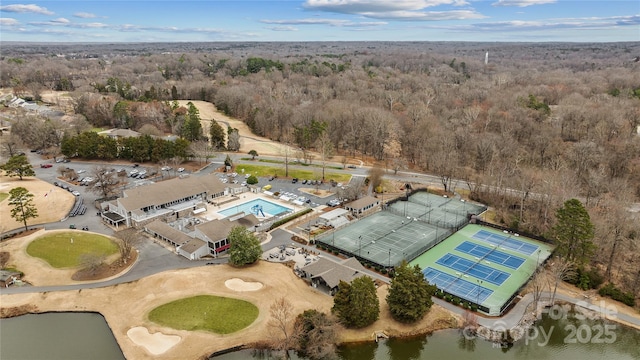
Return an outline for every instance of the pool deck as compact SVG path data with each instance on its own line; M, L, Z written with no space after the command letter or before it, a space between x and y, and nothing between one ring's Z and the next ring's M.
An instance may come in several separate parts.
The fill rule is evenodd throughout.
M208 221L219 219L223 219L228 217L218 212L229 209L256 199L262 199L291 209L295 212L304 208L291 202L283 201L276 197L266 195L261 192L257 193L250 192L246 192L241 194L232 196L231 195L222 197L217 200L222 205L207 204L207 209L204 213L198 214L198 217ZM257 216L258 219L262 219L262 216Z

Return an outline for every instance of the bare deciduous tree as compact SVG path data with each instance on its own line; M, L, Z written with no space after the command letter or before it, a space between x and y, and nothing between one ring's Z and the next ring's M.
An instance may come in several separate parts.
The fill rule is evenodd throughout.
M94 180L88 184L89 190L105 198L116 194L119 184L119 180L116 171L105 166L101 165L102 166L97 166L92 169L91 174Z
M122 230L114 234L115 237L119 239L118 246L122 261L126 264L131 259L133 251L140 240L140 237L138 233L135 229L128 229Z
M570 280L576 277L576 268L574 263L570 261L565 258L560 257L556 257L553 261L549 263L549 272L551 276L551 281L553 281L553 291L551 301L551 305L554 305L557 288L560 282Z
M96 274L97 270L101 267L107 257L103 254L97 253L85 253L80 256L80 263L83 269L84 269L92 276Z
M280 350L288 350L293 346L292 341L294 337L293 328L293 321L295 317L293 313L293 306L284 296L275 300L270 307L270 313L271 317L267 324L271 327L274 328L279 335L273 333L272 335L274 343L274 348Z

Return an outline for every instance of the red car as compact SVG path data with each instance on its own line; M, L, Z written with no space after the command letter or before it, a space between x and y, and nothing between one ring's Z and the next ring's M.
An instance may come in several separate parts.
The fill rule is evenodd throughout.
M52 166L52 164L41 164L40 167L43 168L51 168Z

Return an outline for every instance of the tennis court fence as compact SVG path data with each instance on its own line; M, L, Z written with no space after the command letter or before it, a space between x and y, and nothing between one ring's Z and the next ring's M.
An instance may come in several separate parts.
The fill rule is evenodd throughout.
M422 216L414 218L418 221L444 229L456 231L463 227L469 223L470 217L461 215L443 220L434 216L433 219L429 216L427 214L423 214ZM406 213L402 210L396 209L388 206L385 210L397 216L406 217Z

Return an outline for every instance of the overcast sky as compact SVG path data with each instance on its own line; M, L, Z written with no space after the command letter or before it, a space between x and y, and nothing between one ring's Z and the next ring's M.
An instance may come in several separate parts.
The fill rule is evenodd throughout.
M21 2L2 0L0 4L0 41L63 42L189 42L212 41L497 41L542 42L554 41L593 42L640 41L640 0L599 1L593 0L491 0L487 1L463 0L294 0L222 1L213 0L185 1L145 0L134 1L106 0L47 1Z

